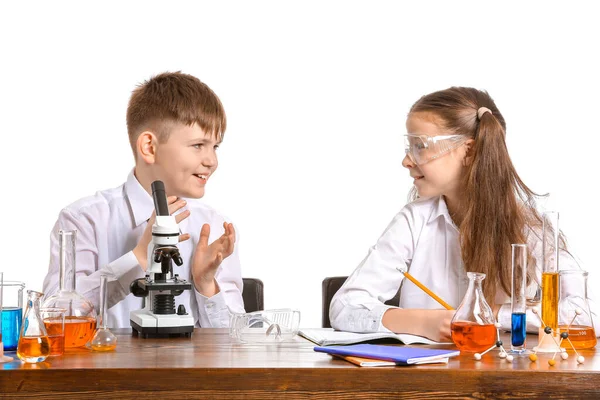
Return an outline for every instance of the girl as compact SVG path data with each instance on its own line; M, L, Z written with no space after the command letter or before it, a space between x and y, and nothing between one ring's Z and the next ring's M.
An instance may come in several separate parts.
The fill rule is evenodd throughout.
M411 201L398 213L358 267L332 299L330 310L331 325L336 329L357 332L389 331L421 335L437 341L450 341L450 323L455 311L441 310L439 304L409 281L404 281L398 267L405 266L414 277L455 308L459 306L468 286L467 271L486 273L483 288L484 294L503 328L510 329L511 247L511 243L527 243L529 254L529 274L530 290L537 290L541 268L541 242L542 218L535 208L535 194L520 179L510 159L505 142L505 121L488 93L471 88L453 87L421 97L412 107L407 117L406 155L402 163L415 181ZM580 269L574 259L565 251L560 252L560 269ZM540 321L533 314L527 317L528 331L536 331ZM394 296L400 287L399 308L383 304Z

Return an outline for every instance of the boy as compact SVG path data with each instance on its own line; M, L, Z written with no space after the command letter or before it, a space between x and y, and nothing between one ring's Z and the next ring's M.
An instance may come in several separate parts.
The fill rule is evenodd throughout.
M151 183L156 180L164 181L167 192L170 213L175 215L181 231L179 249L184 262L182 266L173 265L174 272L194 284L192 290L187 290L175 298L176 304L184 304L195 320L197 327L226 327L229 323L228 307L234 312L244 312L242 296L242 280L234 227L214 210L197 200L203 196L207 181L218 166L216 150L221 142L226 128L226 116L221 102L209 87L193 76L178 72L160 74L143 83L133 91L127 110L127 128L136 166L124 184L119 187L99 192L95 195L81 199L62 210L51 234L51 253L49 270L44 282L44 292L48 297L59 289L59 261L58 230L77 230L77 291L91 301L98 310L100 274L109 275L108 296L108 326L112 328L130 327L130 311L142 309L142 299L130 294L129 284L135 279L144 277L147 266L147 249L151 239L151 228L154 221L154 207L151 195Z

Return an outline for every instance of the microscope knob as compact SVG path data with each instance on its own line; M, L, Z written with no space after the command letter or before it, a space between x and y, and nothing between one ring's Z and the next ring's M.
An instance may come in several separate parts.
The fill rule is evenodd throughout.
M176 265L181 266L183 263L183 261L179 253L178 252L174 252L172 255L172 258Z
M138 281L137 279L133 281L132 281L130 285L130 292L136 297L145 297L149 294L148 290L140 286Z
M178 307L177 311L177 315L187 315L186 309L185 308L183 304L180 304Z

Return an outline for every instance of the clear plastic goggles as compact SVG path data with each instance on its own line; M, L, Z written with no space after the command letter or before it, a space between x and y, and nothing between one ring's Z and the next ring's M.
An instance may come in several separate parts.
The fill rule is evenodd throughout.
M300 311L289 309L277 309L275 310L267 310L248 313L234 313L230 312L230 325L229 332L231 337L243 343L277 343L293 339L298 333L300 321Z
M405 151L411 160L413 162L418 165L422 165L430 161L440 157L463 144L467 137L463 135L446 135L434 136L410 134L404 135L405 143Z

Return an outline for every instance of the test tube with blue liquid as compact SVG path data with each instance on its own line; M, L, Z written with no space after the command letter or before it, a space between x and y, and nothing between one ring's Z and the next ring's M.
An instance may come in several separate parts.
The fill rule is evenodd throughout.
M526 296L527 274L527 246L524 244L512 244L512 273L511 296L511 306L512 310L511 325L511 349L513 353L521 354L526 352Z

